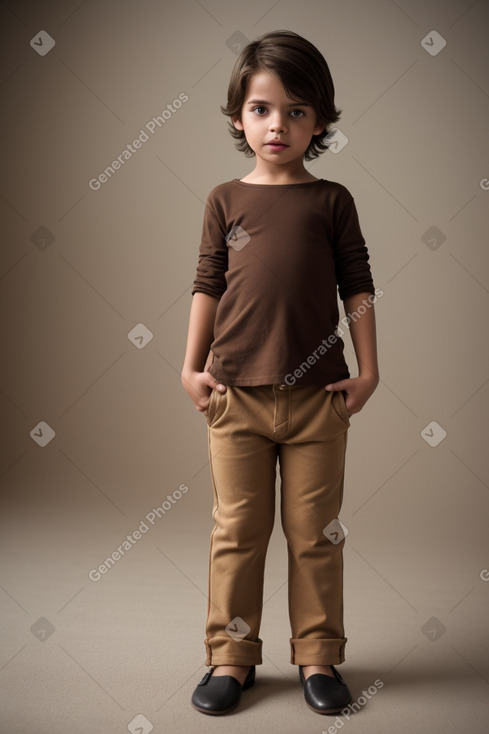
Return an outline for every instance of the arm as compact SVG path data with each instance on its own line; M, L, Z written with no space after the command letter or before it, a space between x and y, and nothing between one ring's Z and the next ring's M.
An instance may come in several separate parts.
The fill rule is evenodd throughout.
M219 300L202 292L196 292L193 297L190 314L186 352L181 377L183 386L191 398L197 410L203 413L207 410L209 399L212 389L216 388L221 392L225 392L225 386L221 385L209 373L204 371L206 361L213 338L214 321Z
M350 318L350 331L358 366L358 377L339 381L326 386L326 390L331 391L345 390L347 394L346 401L346 406L350 415L359 412L376 389L379 381L379 374L377 358L376 333L374 306L367 300L371 293L359 293L345 299L344 304L346 316ZM365 303L368 303L365 313L361 313L365 307ZM363 307L359 314L359 309L363 303Z

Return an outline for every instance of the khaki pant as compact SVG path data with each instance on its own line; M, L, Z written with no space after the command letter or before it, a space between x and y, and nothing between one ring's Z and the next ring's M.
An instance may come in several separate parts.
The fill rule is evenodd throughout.
M206 628L206 665L250 665L262 663L262 641L259 634L262 613L264 570L267 548L274 523L276 466L278 458L281 480L281 520L288 547L288 609L291 628L291 664L329 665L343 663L346 640L343 625L343 557L344 534L337 519L342 504L345 454L349 418L342 392L327 392L323 386L264 385L255 387L228 387L225 395L213 390L207 414L210 459L214 501L212 513L215 524L210 537L208 605Z

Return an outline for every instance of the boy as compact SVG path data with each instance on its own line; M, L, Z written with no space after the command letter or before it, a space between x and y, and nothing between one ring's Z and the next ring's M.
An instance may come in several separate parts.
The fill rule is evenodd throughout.
M206 665L213 666L194 690L191 705L205 714L224 714L238 706L242 692L254 684L256 664L262 664L262 640L258 637L262 611L264 564L275 513L275 477L278 458L281 478L281 520L287 541L289 564L288 591L291 663L297 664L307 706L321 714L336 714L352 700L349 689L334 666L344 661L342 533L326 534L339 526L338 515L342 504L345 450L350 416L360 411L378 384L373 285L368 255L352 197L345 186L312 176L303 165L326 149L328 127L340 118L334 104L334 87L326 61L311 43L289 30L266 34L244 49L233 70L225 109L238 149L257 159L249 175L216 186L207 199L181 382L198 410L206 414L214 501L210 553L206 648ZM358 364L358 377L351 378L343 354L344 344L338 332L338 290L347 314L353 314L350 330ZM211 350L211 366L205 364Z

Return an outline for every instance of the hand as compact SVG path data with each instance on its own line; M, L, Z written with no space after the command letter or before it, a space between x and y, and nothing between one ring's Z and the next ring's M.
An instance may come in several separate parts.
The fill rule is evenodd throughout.
M378 384L378 378L370 377L358 377L346 379L335 383L328 384L325 389L331 392L336 391L346 391L346 396L345 403L349 416L361 411L367 401L375 390Z
M213 389L217 389L221 393L226 393L226 387L220 383L208 372L191 372L182 374L182 382L183 386L191 398L196 409L200 412L206 413L208 406L211 393Z

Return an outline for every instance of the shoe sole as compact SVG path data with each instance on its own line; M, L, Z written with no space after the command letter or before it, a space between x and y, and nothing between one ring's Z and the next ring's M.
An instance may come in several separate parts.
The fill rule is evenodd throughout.
M347 706L351 703L352 699L350 698L348 702L338 708L323 710L317 709L312 706L306 701L306 705L313 711L318 714L331 715L338 714Z
M201 708L196 705L192 702L191 704L193 708L202 713L212 715L223 715L228 713L236 709L239 704L239 703L227 709L223 710L212 710Z

